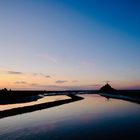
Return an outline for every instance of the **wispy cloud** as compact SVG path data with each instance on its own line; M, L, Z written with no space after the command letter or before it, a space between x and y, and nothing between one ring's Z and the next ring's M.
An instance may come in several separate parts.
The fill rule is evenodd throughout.
M25 72L11 70L5 69L0 68L0 72L3 73L5 73L11 75L28 75L37 76L41 76L45 78L51 78L51 76L46 74L40 73L23 73Z
M34 73L31 75L36 76L38 75L38 73Z
M16 81L15 84L29 84L25 81Z
M50 62L55 63L57 62L56 58L54 58L54 57L50 55L45 53L46 54L38 54L37 56L41 58L45 59Z
M42 76L46 78L52 78L50 77L52 76L41 73L34 73L31 75L36 76Z
M60 88L60 86L56 85L48 85L45 87L50 88Z
M9 74L13 75L17 75L26 74L21 71L14 70L10 68L0 67L0 73Z
M49 75L45 75L47 74L40 73L40 75L45 77L46 78L51 78L51 76Z
M23 74L23 72L15 71L6 71L7 74L19 75Z
M30 83L29 86L40 86L40 84L36 83Z
M49 75L45 75L46 78L51 78L51 76Z
M65 83L69 81L63 80L58 80L54 82L58 83L62 84L60 83Z

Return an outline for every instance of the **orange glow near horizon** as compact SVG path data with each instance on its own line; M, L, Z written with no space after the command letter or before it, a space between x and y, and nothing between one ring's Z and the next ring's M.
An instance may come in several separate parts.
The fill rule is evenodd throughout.
M40 90L65 90L70 88L75 89L98 89L105 84L103 82L99 80L96 81L84 79L77 81L73 81L75 80L70 77L66 77L68 78L58 76L54 78L46 78L39 76L33 76L30 74L24 75L13 75L1 74L0 84L0 88L17 89L23 89ZM117 89L139 89L140 85L140 81L118 81L116 82L111 82L111 86ZM61 83L57 83L55 82L59 79L64 79L65 81Z

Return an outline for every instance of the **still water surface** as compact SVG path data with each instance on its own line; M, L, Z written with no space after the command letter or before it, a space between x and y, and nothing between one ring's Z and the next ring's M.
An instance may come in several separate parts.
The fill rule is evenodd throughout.
M107 99L99 95L93 95L79 95L85 98L84 99L59 106L54 107L42 110L32 112L18 115L0 119L0 140L13 140L17 139L22 140L26 139L33 140L67 140L78 139L85 140L92 139L90 140L96 139L94 140L103 139L130 139L135 140L140 138L140 105L138 104L116 99L111 99L107 100ZM29 103L30 104L35 104L52 101L68 99L69 97L60 95L62 96L56 96L46 97L35 102ZM18 107L19 103L13 106L11 105L4 106L6 107L0 106L0 110L8 109L11 108ZM27 105L27 103L23 105Z

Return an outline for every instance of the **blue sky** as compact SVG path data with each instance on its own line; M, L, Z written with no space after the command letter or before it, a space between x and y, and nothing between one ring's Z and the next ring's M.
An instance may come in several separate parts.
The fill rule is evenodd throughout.
M58 88L65 89L70 88L97 89L107 80L111 81L112 85L117 88L123 89L128 88L140 88L140 67L139 63L140 57L140 2L137 0L99 0L101 1L93 0L0 0L0 59L0 72L2 85L1 88L5 86L9 88L25 88L30 89L39 88L43 89L52 88ZM20 72L23 74L11 73L9 71ZM48 78L44 77L46 76L51 76Z

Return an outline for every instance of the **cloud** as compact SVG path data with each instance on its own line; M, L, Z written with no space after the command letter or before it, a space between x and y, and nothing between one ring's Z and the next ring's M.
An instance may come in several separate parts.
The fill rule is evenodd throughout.
M47 78L51 78L52 77L48 75L44 76Z
M65 83L69 81L63 80L57 80L56 83Z
M25 81L16 81L15 84L27 84L27 82Z
M38 75L38 73L34 73L31 75L36 76Z
M53 63L56 63L57 61L55 58L47 54L38 54L37 56L46 60Z
M23 74L23 72L15 71L6 71L6 73L15 75L19 75Z
M35 83L31 83L28 85L33 86L40 86L40 84Z
M47 85L35 83L30 83L29 86L39 87L40 89L40 87L43 88L47 88Z
M8 68L0 67L0 73L5 74L14 75L18 75L27 74L20 71L14 70L13 70L10 68Z
M51 78L51 76L50 75L46 75L42 73L34 73L31 75L36 76L42 76L46 78Z
M51 78L51 76L50 75L46 75L42 73L40 73L40 75L45 77L46 78Z
M6 70L2 69L2 71L0 68L0 72L13 75L20 75L24 74L25 75L29 75L27 74L34 76L41 76L45 78L52 78L50 77L52 76L41 73L25 73L18 71L8 70L4 69Z
M54 85L47 85L47 88L60 88L60 86Z

